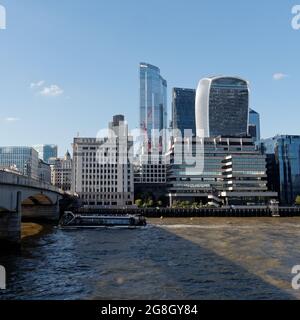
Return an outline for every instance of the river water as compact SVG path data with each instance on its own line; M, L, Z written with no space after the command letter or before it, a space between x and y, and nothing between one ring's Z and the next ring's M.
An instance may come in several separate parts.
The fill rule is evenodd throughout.
M7 272L7 291L0 291L0 299L300 299L300 291L293 290L291 286L292 275L291 270L294 265L300 265L300 218L204 218L184 219L150 219L147 227L143 229L109 229L64 231L53 227L48 227L38 236L24 240L21 252L8 254L0 254L0 265L5 265Z

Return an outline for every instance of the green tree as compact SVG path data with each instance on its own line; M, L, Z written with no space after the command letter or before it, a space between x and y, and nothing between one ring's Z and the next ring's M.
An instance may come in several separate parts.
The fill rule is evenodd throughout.
M140 209L143 205L143 203L142 199L137 199L135 202L135 203Z
M147 206L150 207L150 208L154 206L154 201L151 199L149 199L147 203Z
M300 196L299 194L296 198L295 203L296 205L300 205Z

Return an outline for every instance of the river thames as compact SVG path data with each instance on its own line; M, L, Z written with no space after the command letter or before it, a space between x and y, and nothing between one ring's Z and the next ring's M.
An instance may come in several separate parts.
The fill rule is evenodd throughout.
M4 265L7 271L7 291L0 291L0 299L143 299L300 299L300 291L293 290L291 285L292 277L291 270L294 265L300 265L300 218L215 218L173 219L149 219L147 228L135 229L61 230L55 227L47 227L37 236L24 239L20 253L0 254L0 265Z

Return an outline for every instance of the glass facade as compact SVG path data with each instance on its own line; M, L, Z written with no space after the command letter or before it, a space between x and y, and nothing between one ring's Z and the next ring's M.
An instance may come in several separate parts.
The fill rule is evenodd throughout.
M40 159L47 163L49 163L49 159L52 158L57 158L58 154L58 149L57 145L36 145L32 147L38 152L39 156Z
M210 90L209 105L209 120L210 136L212 137L221 135L224 136L243 136L247 135L248 129L249 92L247 82L243 80L235 78L217 78L212 81Z
M270 168L275 171L268 174L271 178L275 176L279 172L279 185L278 183L279 190L275 190L279 192L281 204L286 205L294 205L297 195L300 195L300 136L280 135L269 139L263 140L262 144L265 152L268 154L274 154L275 156L273 158L276 164L270 165Z
M196 133L195 116L195 100L196 90L192 89L173 88L172 99L173 97L172 104L172 123L173 129L177 129L180 130L182 136L184 136L184 131L189 129L194 137Z
M167 82L160 74L160 69L155 66L145 63L140 63L140 129L147 134L147 140L146 150L150 152L154 145L156 140L152 138L153 132L152 130L156 130L155 136L156 134L164 129L167 129ZM161 149L166 147L162 145L166 138L166 137L160 134L157 140L160 148Z
M252 137L254 141L259 141L260 139L260 117L259 113L252 109L250 109L249 112L249 133Z
M7 168L12 167L10 166L15 166L20 173L35 179L38 179L38 152L34 149L30 147L0 147L0 167Z

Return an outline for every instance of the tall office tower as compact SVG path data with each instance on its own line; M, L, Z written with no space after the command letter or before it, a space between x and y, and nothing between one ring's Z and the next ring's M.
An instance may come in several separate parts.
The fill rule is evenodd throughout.
M294 205L297 196L300 195L300 136L286 135L279 135L272 138L262 140L261 146L264 151L269 157L270 161L273 159L273 163L268 164L270 169L268 173L269 184L273 186L276 181L279 175L279 183L275 183L275 186L278 185L279 190L276 190L279 194L281 204L286 205ZM272 157L268 155L274 155Z
M113 121L109 123L109 135L105 137L93 138L74 138L73 149L72 191L78 194L84 205L92 208L105 206L120 207L133 205L134 197L134 176L132 160L133 156L132 148L133 144L133 137L128 135L128 125L120 118L114 117Z
M167 82L160 74L160 70L158 67L145 63L140 63L140 128L145 136L143 143L143 153L162 151L165 151L166 147L165 143L166 137L166 133L160 132L163 130L167 130Z
M254 110L250 108L249 111L249 136L250 134L255 142L256 142L260 140L260 117L259 113Z
M39 158L43 160L44 162L48 163L50 158L57 158L58 154L58 149L57 145L49 144L44 144L40 145L36 145L32 147L38 152L39 156Z
M34 179L38 179L38 152L34 148L28 147L0 147L0 168L8 169L11 167L15 168L19 172L23 175L27 176Z
M196 135L195 114L195 100L196 90L192 89L177 88L173 88L172 96L173 100L172 101L172 125L173 129L177 129L180 130L182 136L184 136L185 130L190 130L193 136Z
M197 136L202 137L231 136L246 136L248 133L249 96L249 89L248 82L240 78L234 77L218 76L220 77L203 78L205 79L200 80L196 93L196 124Z

